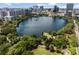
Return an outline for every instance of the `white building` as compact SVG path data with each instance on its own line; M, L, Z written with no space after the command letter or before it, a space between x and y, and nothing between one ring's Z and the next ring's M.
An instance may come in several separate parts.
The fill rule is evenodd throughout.
M13 16L9 15L12 14L8 11L6 12L7 14L8 15L4 16L4 20L6 21L10 21L13 20Z
M60 16L65 16L66 12L66 9L59 9L58 13L56 14Z
M29 13L27 9L15 8L3 8L1 9L0 10L0 20L6 20L4 21L10 20L8 21L15 19L19 16L23 16L27 14L28 13Z

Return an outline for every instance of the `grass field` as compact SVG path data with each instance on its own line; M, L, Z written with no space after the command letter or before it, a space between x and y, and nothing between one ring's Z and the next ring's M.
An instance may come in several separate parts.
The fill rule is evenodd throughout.
M61 53L51 52L45 49L45 46L42 45L37 48L38 49L33 50L34 55L61 55Z

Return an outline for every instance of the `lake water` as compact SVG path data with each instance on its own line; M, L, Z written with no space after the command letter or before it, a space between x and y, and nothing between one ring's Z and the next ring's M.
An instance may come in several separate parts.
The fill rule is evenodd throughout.
M41 36L42 32L47 32L54 31L58 31L60 29L64 26L65 26L66 22L64 19L57 18L55 19L51 17L46 17L42 16L44 17L33 17L25 20L20 23L16 28L17 34L20 35L33 35L34 34L38 36Z

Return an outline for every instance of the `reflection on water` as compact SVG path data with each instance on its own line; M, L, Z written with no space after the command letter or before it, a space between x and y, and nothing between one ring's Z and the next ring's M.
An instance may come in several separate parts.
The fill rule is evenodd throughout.
M57 19L53 19L52 17L33 17L31 18L27 19L29 20L25 20L19 24L20 25L16 28L18 35L27 35L25 34L30 35L36 34L34 35L40 36L42 32L45 32L56 31L63 27L66 23L66 21L62 19L56 18Z

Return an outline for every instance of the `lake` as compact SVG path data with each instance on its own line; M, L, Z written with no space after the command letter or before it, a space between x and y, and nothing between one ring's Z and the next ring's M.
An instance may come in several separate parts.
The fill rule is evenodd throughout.
M42 32L46 32L57 31L63 27L64 25L65 27L66 21L66 20L58 18L55 18L55 19L51 17L46 16L48 17L44 16L41 16L43 17L34 17L27 19L26 19L19 24L16 28L17 34L22 36L23 35L31 35L35 34L37 36L41 36Z

